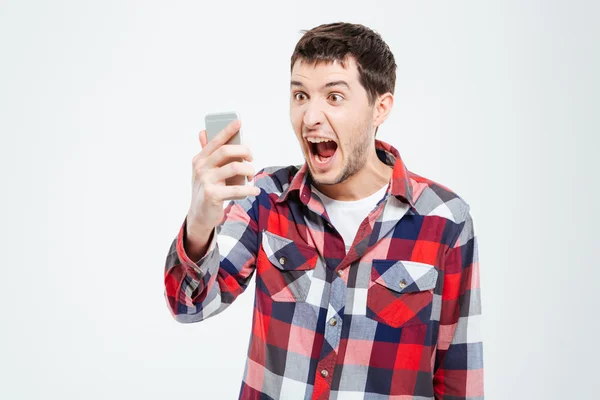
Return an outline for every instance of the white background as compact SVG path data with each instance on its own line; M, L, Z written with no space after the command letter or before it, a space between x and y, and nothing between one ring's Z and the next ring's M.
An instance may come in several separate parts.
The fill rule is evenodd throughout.
M470 204L479 241L484 322L485 383L487 399L582 399L597 394L598 330L598 154L600 72L598 2L560 1L347 2L292 2L4 1L0 2L0 121L2 288L0 292L0 399L237 399L249 337L254 284L224 313L197 324L181 325L170 316L164 299L163 271L166 254L187 212L191 196L191 160L200 149L198 138L206 112L236 110L242 115L246 140L255 155L255 168L304 162L289 121L289 59L302 30L333 21L360 22L378 31L394 52L398 68L394 110L377 135L397 147L409 169L452 188Z

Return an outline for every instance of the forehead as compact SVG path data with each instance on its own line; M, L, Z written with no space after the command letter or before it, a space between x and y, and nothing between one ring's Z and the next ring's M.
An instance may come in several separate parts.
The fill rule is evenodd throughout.
M320 83L333 80L344 80L350 84L358 81L358 70L356 62L352 57L347 57L344 61L344 65L339 61L322 61L317 63L309 62L300 58L295 63L292 69L291 74L292 80L298 80L308 83L312 82L316 83Z

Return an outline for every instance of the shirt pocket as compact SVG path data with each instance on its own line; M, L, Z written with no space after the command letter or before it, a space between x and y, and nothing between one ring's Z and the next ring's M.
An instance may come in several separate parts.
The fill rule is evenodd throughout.
M367 302L366 317L396 328L429 323L432 317L433 293L437 282L438 272L434 265L412 261L398 260L384 260L374 259L372 263L371 280L367 293Z
M318 258L317 250L305 244L296 243L292 240L275 234L266 230L262 230L262 240L257 265L258 270L257 279L257 288L267 292L274 301L291 302L302 302L306 301L310 288L313 272L316 266Z

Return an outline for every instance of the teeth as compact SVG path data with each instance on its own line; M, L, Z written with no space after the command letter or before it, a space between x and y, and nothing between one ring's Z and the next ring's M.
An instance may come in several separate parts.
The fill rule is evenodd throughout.
M307 138L307 142L308 141L312 143L319 143L324 142L331 141L330 139L318 138L314 138L310 137L312 138Z

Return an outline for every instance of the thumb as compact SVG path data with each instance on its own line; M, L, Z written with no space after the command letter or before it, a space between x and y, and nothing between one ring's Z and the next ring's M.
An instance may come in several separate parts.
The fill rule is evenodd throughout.
M203 149L207 144L206 130L202 130L199 135L200 144Z

